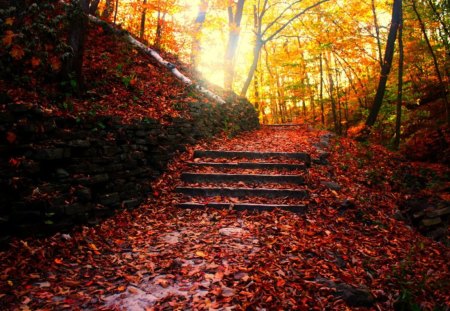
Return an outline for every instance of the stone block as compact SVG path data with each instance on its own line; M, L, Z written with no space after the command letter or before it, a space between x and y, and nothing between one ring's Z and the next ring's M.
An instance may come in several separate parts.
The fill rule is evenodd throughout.
M430 211L429 210L426 214L427 217L432 218L448 215L450 215L450 206L442 208L438 209L437 209Z
M425 218L421 220L422 225L426 227L430 227L438 225L442 223L442 219L439 217L435 217L437 218Z
M139 206L141 202L141 199L133 198L135 199L124 200L122 203L122 207L127 209L131 209L135 208Z
M75 139L77 140L73 140L68 143L68 146L78 148L89 148L91 146L91 142L89 140Z
M106 206L115 206L120 204L120 198L118 193L117 192L113 192L115 193L106 194L99 197L99 203Z
M70 157L71 153L70 149L66 148L51 148L47 149L39 150L35 156L36 159L41 160L57 160L65 158Z

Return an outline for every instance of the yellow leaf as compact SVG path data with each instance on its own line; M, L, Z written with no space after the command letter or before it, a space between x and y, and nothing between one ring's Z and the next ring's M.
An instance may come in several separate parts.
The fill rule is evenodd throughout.
M207 256L206 253L205 253L202 251L196 251L196 256L201 257L203 258Z
M10 280L7 281L7 282L9 286L13 286L14 285L12 281Z
M19 60L25 55L25 53L21 46L15 45L11 48L10 54L14 59Z
M12 41L15 36L16 36L13 31L9 30L7 30L2 40L3 45L8 46L12 44Z
M14 18L7 18L4 23L5 25L9 25L12 26L14 21Z
M87 245L89 246L89 248L95 251L98 251L98 249L95 244L91 243Z

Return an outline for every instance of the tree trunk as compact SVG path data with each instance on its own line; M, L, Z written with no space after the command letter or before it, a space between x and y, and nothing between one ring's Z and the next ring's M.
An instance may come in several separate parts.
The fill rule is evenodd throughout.
M119 1L120 0L116 0L115 4L114 19L114 24L116 24L118 11Z
M370 127L374 125L383 101L387 81L391 68L394 51L395 42L400 21L400 13L402 6L402 0L394 0L393 8L392 13L391 25L389 31L385 52L383 65L381 71L379 82L373 105L371 109L368 117L366 121L366 126Z
M330 62L329 58L329 54L325 59L325 63L327 70L329 82L329 93L333 119L334 129L335 132L338 133L338 122L337 117L336 104L334 98L334 84L333 77L330 66L329 65Z
M241 96L245 97L251 82L253 78L253 76L256 70L260 53L262 48L264 44L260 37L256 39L258 40L255 44L253 55L253 59L247 78L241 91Z
M449 102L447 96L447 90L440 71L437 59L432 46L428 37L426 30L425 25L417 9L415 0L412 0L412 7L418 19L424 38L431 56L432 56L435 71L438 78L441 90L442 96L444 100L446 112L447 124L450 124L450 107Z
M146 9L145 5L147 4L147 0L143 0L143 5L144 5L141 16L140 31L139 39L140 38L142 40L144 39L145 29L146 13Z
M325 115L324 111L323 94L323 63L322 54L321 52L319 56L320 68L320 96L319 94L321 113L321 119L322 125L325 125Z
M191 64L193 68L197 68L200 60L199 56L201 51L201 37L203 25L205 21L208 8L208 0L201 0L200 2L198 14L196 19L194 23L192 38L191 59Z
M377 15L376 10L375 0L371 0L372 11L374 20L374 25L376 33L376 38L378 51L380 68L382 68L383 64L382 51L380 33L379 28Z
M396 121L395 136L394 145L397 150L400 144L401 132L401 116L403 84L403 64L404 60L403 41L403 15L401 9L400 18L400 22L398 36L399 56L398 79L398 91L397 98L396 117Z
M240 26L242 18L245 0L240 0L238 1L235 13L233 15L233 1L229 0L228 8L229 26L229 35L228 42L226 48L224 66L225 71L224 72L224 88L231 91L232 87L234 78L235 56L239 40L240 34Z
M105 7L102 13L101 17L106 20L109 21L110 21L112 14L114 11L114 7L113 0L106 0L105 5Z
M89 11L89 0L81 0L74 3L73 11L71 15L69 38L69 44L72 50L72 54L65 64L64 73L65 78L70 80L73 79L77 82L76 91L77 93L81 93L84 87L82 76L82 68L84 52L84 47L88 21L87 14Z
M161 17L161 10L158 10L157 23L157 25L155 35L155 40L154 44L157 49L161 48L162 42L162 33L163 31L165 18L166 12L163 13Z
M89 14L92 15L96 15L96 14L100 0L91 0L89 7Z

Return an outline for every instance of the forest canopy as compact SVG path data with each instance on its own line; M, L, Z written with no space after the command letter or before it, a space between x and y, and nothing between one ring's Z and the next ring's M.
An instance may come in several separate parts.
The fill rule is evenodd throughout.
M45 40L61 39L72 31L75 12L67 8L80 6L87 14L95 15L126 30L158 51L165 51L175 55L188 65L204 79L248 98L259 112L261 123L295 122L303 120L331 129L340 134L358 134L365 124L371 127L381 140L399 146L400 139L406 140L424 127L445 125L450 119L448 92L450 71L449 0L407 0L403 1L355 0L303 0L281 1L259 0L200 0L196 1L178 0L83 0L79 1L43 1L21 9L34 19L31 27L24 27L22 33L15 31L18 25L28 22L17 15L20 5L13 9L4 3L2 13L2 54L9 57L3 66L26 59L26 65L33 70L43 70L44 64L51 74L69 69L65 66L71 58L70 42L49 46ZM66 2L66 8L59 14L46 14L47 7ZM26 40L27 35L42 36L44 40ZM72 19L72 24L65 22L62 16ZM17 2L27 4L33 2L24 0Z

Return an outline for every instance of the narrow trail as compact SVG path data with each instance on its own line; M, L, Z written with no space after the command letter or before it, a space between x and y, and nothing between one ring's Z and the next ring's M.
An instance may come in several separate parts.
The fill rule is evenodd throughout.
M418 290L412 293L425 309L450 304L449 292L448 249L416 233L403 223L392 218L395 197L380 188L371 188L358 181L358 173L350 166L344 173L338 160L349 151L352 144L344 140L338 143L325 132L311 130L305 126L268 127L230 139L225 137L191 147L170 164L167 172L153 183L153 198L138 209L122 212L96 226L46 238L15 241L8 250L1 252L1 266L0 309L13 309L162 310L255 310L265 308L269 310L345 310L349 307L374 308L381 310L392 310L395 299L412 285Z

